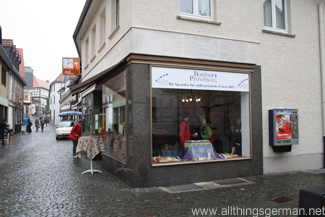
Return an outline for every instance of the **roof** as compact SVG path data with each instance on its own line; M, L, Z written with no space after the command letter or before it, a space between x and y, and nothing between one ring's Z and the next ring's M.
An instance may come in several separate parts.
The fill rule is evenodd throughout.
M23 49L21 48L17 48L19 54L21 58L21 63L19 65L19 73L25 80L25 71L24 62L23 53Z
M13 65L6 52L1 44L0 45L0 58L3 59L3 60L9 69L13 72L14 72L14 73L24 85L25 87L27 84L23 78L16 69Z
M47 82L37 78L35 77L37 76L33 75L33 87L41 87L47 89L49 89L50 83L51 82Z
M92 3L92 0L86 0L83 10L81 14L78 22L73 35L73 39L75 43L75 44L79 57L81 57L81 55L77 41L77 35L78 35L80 30L82 26L89 9Z
M65 78L65 75L61 74L59 74L59 76L51 83L56 82L64 82Z

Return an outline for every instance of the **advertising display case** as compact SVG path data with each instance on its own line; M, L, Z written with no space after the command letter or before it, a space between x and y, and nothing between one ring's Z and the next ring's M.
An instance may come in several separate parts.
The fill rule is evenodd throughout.
M291 146L299 144L298 117L298 109L273 109L269 111L269 145L273 147L274 152L280 152L291 151Z

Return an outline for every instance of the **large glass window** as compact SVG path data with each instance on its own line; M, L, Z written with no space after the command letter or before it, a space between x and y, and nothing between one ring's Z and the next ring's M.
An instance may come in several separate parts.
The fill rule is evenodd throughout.
M180 12L183 13L190 15L205 17L211 18L211 0L180 0Z
M153 162L158 163L157 158L163 162L168 162L173 161L178 162L222 160L225 159L250 157L250 128L249 107L250 103L249 90L249 75L244 73L239 73L193 70L152 67L152 152ZM163 158L170 158L169 160Z
M106 82L102 85L102 93L103 113L104 111L103 119L103 123L105 135L103 136L106 152L109 156L122 162L126 162L127 139L126 130L126 73L127 72L123 71L111 79Z
M286 21L287 17L286 12L286 0L263 0L264 16L264 25L266 28L270 28L281 31L286 31L287 29Z

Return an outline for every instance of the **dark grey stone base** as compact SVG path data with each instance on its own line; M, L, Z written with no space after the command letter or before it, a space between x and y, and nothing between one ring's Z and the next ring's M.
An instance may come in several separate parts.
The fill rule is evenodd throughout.
M103 154L103 167L122 181L131 187L142 187L169 186L186 184L216 180L259 175L263 174L263 158L262 125L262 108L261 85L261 66L256 66L254 72L251 73L251 104L252 136L251 159L245 160L239 160L210 163L189 164L183 165L151 167L150 114L150 65L144 64L130 64L127 69L128 79L128 96L133 105L128 108L130 126L128 130L127 165L125 167L132 169L132 171L115 171L123 166L121 163Z

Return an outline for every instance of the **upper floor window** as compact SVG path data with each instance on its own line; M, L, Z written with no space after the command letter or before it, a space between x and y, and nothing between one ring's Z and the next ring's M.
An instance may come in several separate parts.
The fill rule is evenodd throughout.
M24 99L26 99L27 101L28 97L28 92L24 92Z
M89 38L87 38L85 42L85 52L84 57L85 61L85 65L87 65L89 60Z
M264 18L264 27L268 29L271 29L279 31L287 31L287 23L286 0L263 0Z
M101 46L105 43L106 33L106 8L104 8L100 16L100 46Z
M120 3L119 0L116 0L116 27L120 26L119 25L119 12L120 8L118 7L120 7Z
M1 82L5 87L6 85L6 71L2 66L2 71Z
M180 0L180 12L183 13L190 15L203 17L206 18L211 18L212 16L212 5L211 0Z
M91 62L95 56L96 52L95 53L96 43L96 25L95 25L92 30L92 34L91 49Z

